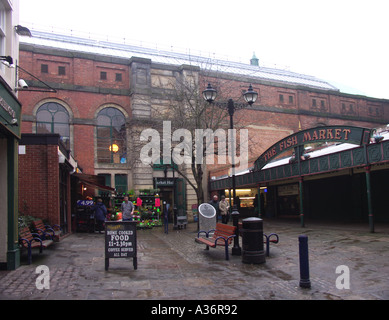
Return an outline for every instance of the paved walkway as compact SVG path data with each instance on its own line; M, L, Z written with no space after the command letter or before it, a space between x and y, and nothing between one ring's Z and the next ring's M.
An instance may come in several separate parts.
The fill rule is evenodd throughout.
M198 224L189 224L188 228L183 230L170 230L169 234L163 234L163 228L156 228L149 230L138 230L138 270L133 270L132 259L110 259L110 268L105 272L104 255L104 234L79 233L70 235L41 254L35 249L33 256L33 265L26 265L26 255L22 254L22 266L14 271L0 271L0 299L135 299L182 300L193 299L214 300L311 299L315 300L360 299L376 300L389 299L389 228L376 226L376 233L368 233L368 224L351 226L328 224L307 224L307 228L301 228L297 221L268 221L264 220L264 233L277 232L280 237L280 243L272 246L265 264L257 265L243 264L240 256L231 256L229 261L224 260L224 247L206 251L203 246L194 242ZM299 275L298 236L302 234L308 235L311 289L303 289L299 287ZM36 283L38 275L35 268L40 265L46 265L49 269L50 279L50 289L37 289ZM338 289L336 285L337 278L346 274L336 274L336 268L341 265L348 266L350 273L350 289Z

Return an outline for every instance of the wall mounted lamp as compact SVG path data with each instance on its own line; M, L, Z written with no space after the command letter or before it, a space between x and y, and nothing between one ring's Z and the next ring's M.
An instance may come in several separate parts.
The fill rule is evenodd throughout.
M20 124L18 124L18 120L15 118L13 118L9 124L5 123L6 127L7 125L12 127L16 127Z
M12 67L13 65L13 58L10 56L0 56L0 62L1 60L3 64L9 67Z
M26 27L20 26L22 25L18 25L14 27L15 30L17 34L21 36L25 36L32 37L31 31Z

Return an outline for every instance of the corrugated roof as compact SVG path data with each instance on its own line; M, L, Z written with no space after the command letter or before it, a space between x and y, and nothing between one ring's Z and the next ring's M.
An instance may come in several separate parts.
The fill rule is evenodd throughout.
M312 76L297 73L286 70L258 66L219 59L170 51L161 50L127 44L122 44L113 42L97 40L94 39L32 30L32 38L20 37L20 43L28 44L36 46L61 49L67 51L74 51L114 57L125 58L137 57L150 59L156 63L172 65L181 65L186 64L196 66L208 70L212 70L256 78L263 80L273 81L277 82L304 86L326 90L334 90L339 91L337 88L327 82Z

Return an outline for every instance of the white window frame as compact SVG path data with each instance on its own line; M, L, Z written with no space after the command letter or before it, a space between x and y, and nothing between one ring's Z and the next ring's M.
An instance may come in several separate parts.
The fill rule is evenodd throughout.
M6 20L7 12L6 7L5 7L3 2L1 0L0 3L0 55L5 55L5 47L6 27ZM2 67L3 69L3 64Z

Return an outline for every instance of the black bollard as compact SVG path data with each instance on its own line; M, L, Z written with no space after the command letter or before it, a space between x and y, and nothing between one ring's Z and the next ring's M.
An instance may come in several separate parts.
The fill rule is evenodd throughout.
M300 284L299 282L300 287L305 288L311 288L311 285L309 273L309 267L308 246L308 237L305 235L300 235L299 238L299 250L300 272Z
M241 256L241 248L239 245L239 230L238 226L239 212L237 211L237 207L238 206L234 205L231 214L233 222L233 226L237 227L236 228L234 240L234 244L232 250L232 255L239 256Z

